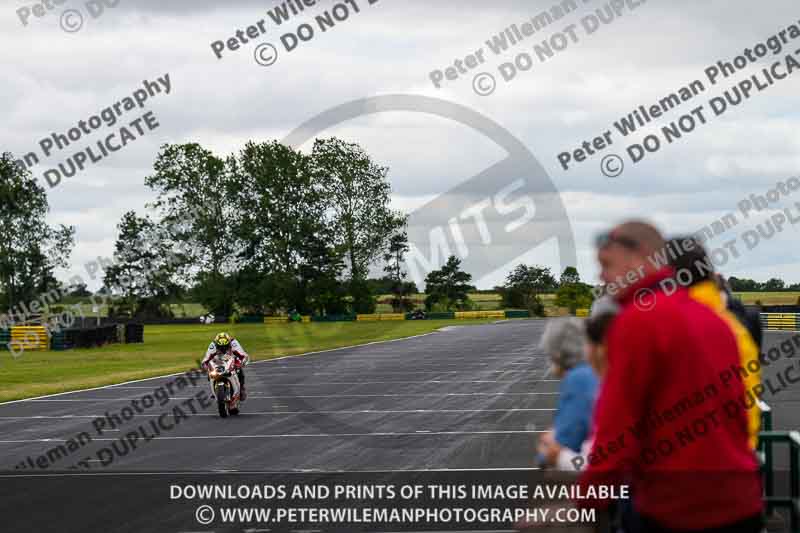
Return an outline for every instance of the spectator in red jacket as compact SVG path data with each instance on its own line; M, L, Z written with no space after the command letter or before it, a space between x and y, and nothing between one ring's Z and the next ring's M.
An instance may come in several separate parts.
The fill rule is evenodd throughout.
M760 532L762 521L761 487L756 458L748 443L746 414L741 408L732 409L743 395L742 382L723 384L719 376L725 369L739 363L738 345L730 328L713 310L689 298L686 290L665 282L672 274L664 254L664 239L654 227L641 221L622 224L598 239L598 257L609 292L621 304L621 311L609 329L607 339L608 367L596 402L594 444L579 484L585 490L602 485L630 483L643 530L652 533L677 531ZM604 508L609 502L587 498L579 504Z

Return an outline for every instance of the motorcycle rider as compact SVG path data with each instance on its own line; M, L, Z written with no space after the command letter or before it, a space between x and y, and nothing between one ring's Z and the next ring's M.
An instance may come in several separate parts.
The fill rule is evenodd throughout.
M236 361L235 365L241 388L240 397L243 402L246 398L244 367L249 361L249 356L238 341L228 333L222 332L217 335L211 343L201 364L202 368L207 371L211 360L215 358L231 354L235 357Z

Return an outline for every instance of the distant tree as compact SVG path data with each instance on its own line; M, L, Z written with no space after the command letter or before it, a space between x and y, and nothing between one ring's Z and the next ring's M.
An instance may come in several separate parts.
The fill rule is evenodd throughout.
M195 143L164 146L156 158L153 174L145 178L145 183L158 194L153 205L159 212L161 224L169 228L170 236L183 247L186 260L191 263L195 281L201 284L209 306L215 313L228 315L233 309L233 296L229 275L236 270L235 262L238 246L231 231L240 211L237 205L231 201L231 191L241 189L241 185L231 173L229 163L217 157L210 151Z
M503 306L509 308L521 308L529 310L535 315L544 316L544 306L541 300L540 296L545 293L551 292L556 289L557 283L549 268L534 265L530 266L521 263L507 276L505 285L499 288L503 301Z
M565 268L564 272L561 275L559 281L559 285L563 285L576 284L580 283L580 277L578 272L576 268L571 266Z
M786 288L786 284L783 280L776 278L770 278L767 282L763 284L763 290L771 292L780 291L784 290Z
M427 296L424 304L429 311L437 305L446 310L462 309L469 304L468 292L475 288L468 283L472 280L472 275L461 270L461 260L454 256L450 256L447 262L441 269L431 271L425 279Z
M70 288L69 296L74 297L80 298L84 298L91 297L92 293L88 289L87 285L84 283L78 283Z
M182 291L180 283L182 272L186 267L186 258L176 251L175 243L170 235L161 224L157 224L147 217L139 217L132 210L124 214L118 226L118 232L113 259L114 263L105 269L104 284L114 292L123 296L127 308L138 314L153 316L170 316L171 312L166 305L167 301L180 295Z
M733 292L751 292L757 290L757 284L753 280L745 279L738 278L734 276L728 277L728 283L730 287Z
M406 217L390 208L391 187L387 178L388 168L378 165L360 146L334 138L316 140L311 154L316 174L323 182L333 227L343 250L350 276L350 290L355 311L362 312L375 306L366 281L370 265L376 261L387 248L390 237L405 226Z
M20 303L28 304L45 293L60 292L61 288L54 276L55 268L66 266L73 247L75 231L73 227L48 225L46 219L49 209L47 195L43 187L39 186L28 170L18 164L10 153L3 153L0 157L0 309L12 309Z
M248 143L236 158L231 172L237 190L230 190L230 200L240 212L233 228L237 241L243 243L240 256L244 269L249 277L261 276L267 282L258 284L262 301L270 308L295 309L302 313L310 311L309 292L312 288L303 274L316 265L326 264L325 270L334 265L340 265L341 250L326 219L327 202L322 179L314 173L310 157L285 145L274 142ZM323 251L337 257L320 258Z
M407 272L402 269L405 255L409 250L407 233L403 231L396 233L390 238L387 251L384 255L384 260L386 263L384 270L387 274L386 278L391 281L390 292L393 295L391 303L394 312L397 313L404 311L409 311L413 309L413 302L407 298L411 290L416 288L414 284L407 281Z
M300 267L300 278L304 293L302 300L307 307L309 312L313 312L320 315L339 314L346 312L346 288L340 279L340 275L344 268L344 262L341 251L335 246L333 238L327 238L311 235L305 246L305 255L304 260Z
M592 287L581 282L577 269L574 267L567 267L561 276L559 288L556 292L556 298L555 302L557 306L568 308L570 314L576 314L577 309L589 308L591 306L593 299Z

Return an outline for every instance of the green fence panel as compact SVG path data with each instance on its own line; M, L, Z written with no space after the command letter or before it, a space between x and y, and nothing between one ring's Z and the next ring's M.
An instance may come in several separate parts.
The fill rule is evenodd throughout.
M530 318L530 311L526 310L507 310L505 312L506 318Z
M239 317L238 322L243 324L248 323L257 323L261 324L264 323L264 316L257 316L253 315L247 316L248 315Z
M455 319L455 312L432 312L427 314L426 318L431 320L438 319Z
M764 431L759 433L759 450L763 452L769 451L762 466L765 476L764 484L765 500L768 515L775 509L788 509L790 519L790 531L795 532L800 531L800 433L793 431L789 432L783 431ZM788 445L790 461L789 490L789 496L775 496L774 477L774 464L771 449L774 444L783 445Z
M11 339L10 330L0 330L0 350L9 350L8 345Z
M51 333L51 349L55 351L63 351L73 348L68 340L66 334L62 331Z

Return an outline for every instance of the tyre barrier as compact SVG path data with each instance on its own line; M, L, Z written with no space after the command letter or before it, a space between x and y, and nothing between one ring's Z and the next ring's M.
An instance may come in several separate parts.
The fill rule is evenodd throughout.
M8 343L9 348L13 351L45 351L49 349L50 343L50 339L46 328L42 326L13 326L10 331L10 339Z
M124 325L124 343L128 344L135 343L144 343L144 325L142 324L129 323Z
M93 328L61 330L52 334L50 346L53 351L63 351L78 348L90 348L102 346L107 344L126 343L144 343L144 325L137 323L129 323L125 324L111 324Z
M8 350L11 339L10 330L0 330L0 350Z
M762 328L766 330L791 331L800 331L800 314L790 313L761 313L760 316Z

